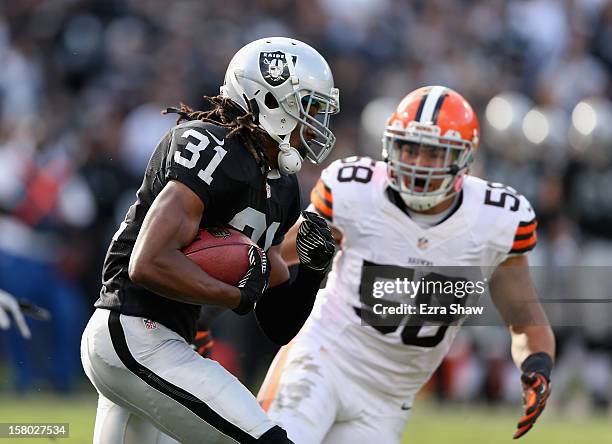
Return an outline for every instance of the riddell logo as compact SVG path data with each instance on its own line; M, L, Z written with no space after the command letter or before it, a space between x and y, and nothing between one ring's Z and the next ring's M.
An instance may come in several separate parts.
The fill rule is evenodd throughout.
M157 329L157 323L154 321L147 319L143 319L143 321L145 329L152 330Z

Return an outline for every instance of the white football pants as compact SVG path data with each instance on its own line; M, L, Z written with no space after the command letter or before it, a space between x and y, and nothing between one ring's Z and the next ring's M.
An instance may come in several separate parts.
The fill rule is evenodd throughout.
M181 336L160 324L142 318L126 316L103 309L96 309L82 336L81 357L85 372L100 395L94 434L94 444L146 444L195 443L244 443L267 442L266 437L279 431L257 403L254 397L239 381L216 362L200 357Z
M409 416L409 411L400 409L396 398L389 398L377 391L375 386L368 386L352 379L336 365L333 349L329 351L308 335L301 332L293 341L278 352L270 368L258 395L258 400L271 419L282 427L295 444L399 444Z

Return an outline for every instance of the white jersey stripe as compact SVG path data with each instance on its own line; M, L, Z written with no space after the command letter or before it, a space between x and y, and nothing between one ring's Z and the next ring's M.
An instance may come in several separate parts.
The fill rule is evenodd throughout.
M441 86L434 86L429 92L426 99L419 121L422 123L427 123L432 122L434 112L438 101L445 90L445 87Z

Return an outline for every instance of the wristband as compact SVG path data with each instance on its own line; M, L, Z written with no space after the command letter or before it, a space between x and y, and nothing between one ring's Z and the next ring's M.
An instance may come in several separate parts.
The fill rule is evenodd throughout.
M537 372L545 376L548 381L550 381L550 377L553 365L553 361L549 354L542 352L538 352L530 355L525 359L521 365L521 370L525 373Z
M246 294L246 292L241 289L240 292L240 300L239 305L235 308L233 310L236 314L241 315L245 315L249 313L249 312L253 310L254 306L252 299Z

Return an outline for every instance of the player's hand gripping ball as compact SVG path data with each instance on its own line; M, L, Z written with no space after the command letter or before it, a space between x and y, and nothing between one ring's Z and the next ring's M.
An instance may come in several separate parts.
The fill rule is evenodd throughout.
M227 228L202 228L192 243L182 249L183 253L209 275L228 284L236 286L245 275L250 268L249 255L249 249L255 244L245 235L233 229Z

